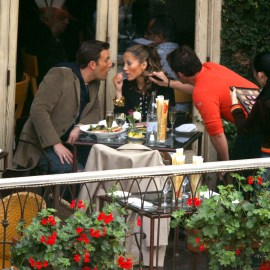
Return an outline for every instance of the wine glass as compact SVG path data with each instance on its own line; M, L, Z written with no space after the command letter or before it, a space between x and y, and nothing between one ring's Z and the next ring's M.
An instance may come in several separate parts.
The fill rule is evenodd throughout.
M174 135L173 130L174 132L174 124L176 120L176 114L177 116L176 107L174 106L170 106L169 109L169 120L171 124L171 132L170 136L173 137Z
M115 115L115 119L117 126L118 124L118 127L122 128L122 127L125 123L126 119L126 115L123 113L118 113ZM121 136L119 133L118 138L118 140L121 140Z
M134 24L128 24L126 28L126 33L130 41L132 41L135 36L136 32L136 25Z
M165 184L163 188L164 199L164 203L163 201L162 206L166 207L168 205L166 200L166 196L169 191L170 191L172 186L172 182L171 179L168 179Z
M186 193L186 187L189 182L188 178L186 177L188 176L185 176L182 184L182 207L186 201L187 197L188 197Z
M111 130L114 118L114 114L113 111L107 111L106 114L106 125L108 129L108 132L111 132ZM107 141L110 142L111 140L109 134L108 137Z

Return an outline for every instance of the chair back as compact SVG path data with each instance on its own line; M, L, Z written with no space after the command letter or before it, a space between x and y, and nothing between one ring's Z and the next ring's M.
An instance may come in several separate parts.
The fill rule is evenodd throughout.
M22 177L30 176L31 175L31 171L36 167L32 164L34 164L33 159L30 159L27 165L27 168L23 168L19 169L15 168L8 168L5 170L4 171L2 175L2 178Z
M181 91L179 90L174 89L175 99L175 103L191 102L192 100L192 95Z
M29 77L25 72L23 75L23 80L19 82L16 83L15 102L15 114L16 120L20 118L21 118L25 102L27 97L29 81L30 78Z
M26 53L24 49L22 51L23 71L27 73L30 77L30 84L34 97L37 91L37 86L38 68L38 63L37 56Z
M18 233L17 228L19 222L24 221L24 227L30 224L32 220L38 213L42 209L46 208L46 203L40 195L30 192L18 192L0 199L0 261L2 261L0 268L10 267L11 256L10 247L12 244L14 238L19 238L20 234Z

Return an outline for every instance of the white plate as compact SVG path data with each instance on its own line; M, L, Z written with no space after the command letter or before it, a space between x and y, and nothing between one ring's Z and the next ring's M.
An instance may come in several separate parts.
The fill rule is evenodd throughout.
M112 137L114 136L118 136L120 134L125 132L127 130L124 128L122 128L122 130L118 132L104 132L92 131L88 131L88 130L90 126L90 125L95 126L98 124L87 124L89 125L84 125L80 126L80 130L85 133L90 135L94 135L98 138L108 138L108 136Z
M180 125L181 126L175 128L175 132L176 131L180 133L188 133L197 132L198 130L196 125L194 124L184 124Z

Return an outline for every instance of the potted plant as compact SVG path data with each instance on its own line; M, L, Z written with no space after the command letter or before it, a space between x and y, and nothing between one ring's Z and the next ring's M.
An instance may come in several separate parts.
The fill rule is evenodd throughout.
M63 222L55 215L56 209L44 209L33 220L31 224L22 230L22 236L12 248L13 263L19 270L34 269L53 269L57 270L70 269L94 270L111 269L132 269L132 259L124 257L124 243L127 231L127 227L124 217L127 211L114 202L106 204L101 212L94 212L87 215L87 204L82 201L72 201L70 207L75 210L74 214Z
M209 199L203 200L192 215L188 216L184 210L175 211L173 214L172 227L178 226L180 224L184 226L188 231L194 234L187 239L192 243L194 250L199 252L208 251L210 260L209 265L210 269L219 270L225 267L230 267L230 269L243 269L247 270L252 269L252 258L255 252L259 252L263 263L260 269L270 269L264 267L269 264L270 258L270 198L269 183L263 180L262 173L265 171L262 169L253 175L246 178L234 172L232 176L235 180L235 185L222 186L218 186L219 195L210 197ZM249 200L245 199L249 193L250 196Z

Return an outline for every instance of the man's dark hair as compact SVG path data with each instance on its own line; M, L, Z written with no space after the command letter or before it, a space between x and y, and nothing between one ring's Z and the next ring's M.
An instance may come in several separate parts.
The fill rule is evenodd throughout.
M97 40L89 40L91 41L86 41L82 43L82 44L78 50L76 56L76 64L81 68L86 68L89 62L92 61L93 61L97 62L100 57L100 55L101 51L106 50L108 50L110 47L109 43Z
M183 45L167 55L167 60L171 68L174 72L180 72L186 76L193 76L202 69L202 64L200 60L196 54L193 49L192 50L189 46Z
M175 32L176 26L175 21L172 16L166 15L158 15L156 16L151 18L151 20L154 20L153 26L151 28L151 32L155 34L159 34L164 36L162 37L167 41L175 41Z

